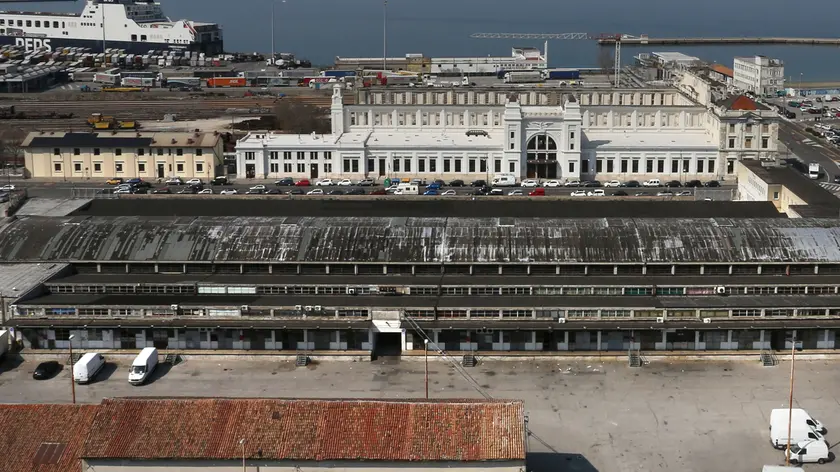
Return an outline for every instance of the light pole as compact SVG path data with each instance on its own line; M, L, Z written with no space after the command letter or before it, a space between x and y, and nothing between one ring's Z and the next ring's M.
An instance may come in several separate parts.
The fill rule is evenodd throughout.
M799 88L799 94L800 96L804 96L804 93L802 89L802 85L803 73L800 73Z
M428 375L428 346L429 340L424 338L424 352L425 374L425 397L428 401L429 396Z
M793 393L794 385L794 374L796 343L795 335L793 335L791 339L792 344L791 351L791 367L790 376L789 399L788 437L786 455L786 466L790 467L791 451L791 438L792 412Z
M387 70L387 0L384 0L383 5L383 71Z
M245 438L241 438L239 442L241 446L242 454L242 468L243 472L246 472L246 468L245 449Z
M272 4L271 19L271 65L274 66L276 62L276 58L275 56L276 52L275 47L275 20L276 16L275 12L276 0L271 0ZM286 2L286 0L282 0L282 4Z
M70 378L71 382L72 402L74 405L76 402L75 389L74 368L74 364L72 350L72 342L75 337L76 336L71 334L69 337L69 352L71 369L70 370L71 373Z

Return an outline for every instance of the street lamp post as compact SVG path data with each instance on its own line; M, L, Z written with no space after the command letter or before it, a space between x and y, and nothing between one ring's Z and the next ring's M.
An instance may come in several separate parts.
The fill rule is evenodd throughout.
M802 85L803 73L800 73L799 88L799 94L800 96L804 96L804 93L802 89Z
M239 442L241 446L242 454L242 468L243 472L246 472L246 468L245 447L245 438L241 438Z
M425 374L425 397L428 401L429 396L428 375L428 346L429 340L424 338L424 352Z
M71 385L72 399L72 403L75 404L76 402L75 388L74 367L73 357L72 350L72 342L75 337L76 336L71 334L69 337L69 346L70 366L71 366L70 370L71 376L70 374Z

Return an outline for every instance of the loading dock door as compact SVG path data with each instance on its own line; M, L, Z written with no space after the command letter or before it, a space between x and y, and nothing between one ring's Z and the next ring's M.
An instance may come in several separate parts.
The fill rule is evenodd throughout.
M377 332L375 334L373 360L383 356L399 356L401 353L401 349L402 337L401 333L389 333Z

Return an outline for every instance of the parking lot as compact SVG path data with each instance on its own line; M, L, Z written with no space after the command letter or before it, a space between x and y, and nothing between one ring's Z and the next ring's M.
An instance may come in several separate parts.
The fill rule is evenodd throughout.
M467 371L485 391L494 397L524 399L532 436L528 440L530 470L587 472L686 471L706 472L717 470L760 471L763 465L784 463L783 453L770 447L768 432L769 410L787 405L789 364L783 362L777 367L761 367L758 361L655 361L640 369L629 369L624 362L539 361L535 362L502 361L484 362ZM108 364L97 382L75 387L79 402L97 402L108 396L188 396L364 398L415 398L424 396L424 368L421 360L365 362L329 361L302 368L277 360L189 359L173 368L163 363L147 385L135 387L127 383L129 357L117 364ZM827 438L836 454L840 435L840 378L833 374L838 364L833 361L797 361L795 402L828 426ZM0 398L7 402L68 402L70 398L69 368L50 380L36 381L30 377L37 361L26 360L16 367L7 363L0 376ZM430 397L435 398L480 398L480 394L443 360L430 361ZM806 470L833 470L835 465L808 465Z

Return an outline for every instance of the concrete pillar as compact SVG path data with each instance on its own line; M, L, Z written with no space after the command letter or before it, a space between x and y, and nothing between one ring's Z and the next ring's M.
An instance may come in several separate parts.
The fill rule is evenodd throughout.
M599 331L598 329L596 336L596 350L600 351L601 349L601 338L602 338L600 329Z
M706 266L702 265L700 267L700 275L704 275L705 271L705 267Z

